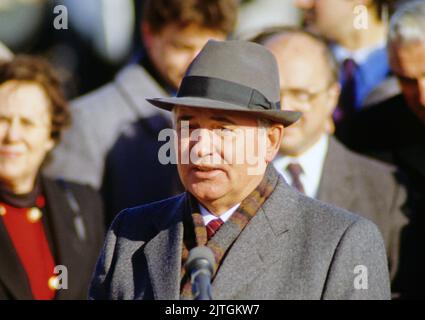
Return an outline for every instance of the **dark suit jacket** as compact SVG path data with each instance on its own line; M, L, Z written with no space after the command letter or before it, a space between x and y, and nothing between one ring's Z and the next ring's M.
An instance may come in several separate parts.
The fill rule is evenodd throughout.
M390 298L389 278L384 246L380 233L373 223L361 217L335 207L307 197L295 191L279 176L276 188L244 229L227 253L212 283L213 297L220 300L237 299L386 299ZM90 291L90 299L179 299L184 214L190 214L184 194L163 201L123 211L115 220L108 233L103 251L97 265ZM355 289L355 269L360 264L368 269L368 290ZM277 175L273 168L269 173Z
M354 150L388 162L397 166L407 178L408 192L408 201L405 209L409 217L409 223L402 233L400 273L392 284L402 292L404 297L413 298L425 298L425 275L423 271L425 267L425 143L425 126L409 109L402 94L357 113L350 123L347 145Z
M86 299L90 279L104 238L104 234L102 205L98 194L88 187L71 183L64 184L58 181L42 178L42 186L46 199L47 216L43 217L46 234L56 265L63 265L67 267L68 273L68 289L58 290L56 298L61 300L80 299ZM32 294L27 277L3 223L0 218L0 300L9 299L32 299ZM74 224L74 218L76 213L74 200L75 200L84 224L86 239L80 238ZM70 199L67 195L67 191L72 194Z
M349 148L362 153L367 154L382 160L399 165L397 158L404 158L403 154L414 148L416 149L420 146L423 151L425 148L425 127L409 109L402 95L398 95L381 103L358 112L349 124L349 133L347 139L343 141ZM421 172L425 177L425 170L423 165L415 166L417 169L422 168ZM412 154L407 157L412 158ZM418 157L417 153L414 157Z
M325 159L324 166L318 192L317 199L324 201L358 214L372 221L379 227L384 239L389 260L391 279L395 276L398 266L401 234L408 221L406 214L403 210L407 200L406 191L400 174L395 168L381 162L351 152L335 139L330 137L328 151Z

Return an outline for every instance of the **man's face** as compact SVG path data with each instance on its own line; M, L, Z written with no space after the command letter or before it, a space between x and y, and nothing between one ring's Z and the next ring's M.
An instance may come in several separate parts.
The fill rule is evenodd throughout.
M178 88L189 65L196 56L210 39L217 40L225 40L226 36L221 31L204 28L193 24L185 27L182 27L177 24L169 24L165 26L157 33L152 32L148 25L144 24L143 30L144 40L150 57L155 67L166 81L175 88Z
M398 76L404 97L410 109L425 123L425 41L398 46L393 44L390 48L390 60L393 71Z
M286 155L297 156L308 150L325 133L332 133L333 126L332 119L332 114L337 102L339 94L339 85L331 81L330 71L322 52L323 49L309 39L303 36L297 35L293 36L283 36L272 39L265 45L273 53L278 63L281 89L281 103L283 109L302 112L302 117L296 123L285 129L285 134L283 138L280 151Z
M54 142L51 138L51 118L49 109L50 103L48 98L43 89L38 84L27 82L8 81L0 85L0 180L4 183L15 183L35 176L48 151L54 146Z
M179 153L178 170L181 180L186 189L198 199L202 204L219 203L226 205L234 205L244 199L260 182L264 174L267 165L277 153L281 137L283 133L283 126L277 125L267 129L260 127L256 118L237 112L190 108L179 106L174 109L178 139L178 149ZM189 125L189 133L185 134L183 130L186 121ZM188 161L184 161L185 157Z
M297 7L304 10L306 23L308 28L313 31L321 34L327 38L334 41L339 42L340 38L352 29L354 16L354 8L358 3L360 1L352 0L294 0Z

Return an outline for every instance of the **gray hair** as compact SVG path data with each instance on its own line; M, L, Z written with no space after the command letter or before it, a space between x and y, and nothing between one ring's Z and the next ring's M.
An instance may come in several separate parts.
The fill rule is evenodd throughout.
M390 22L388 41L390 45L396 43L403 44L421 41L425 41L425 1L421 0L415 0L404 4L399 7L393 16Z
M259 118L257 119L258 125L261 128L268 128L272 126L272 121L268 119L263 118Z

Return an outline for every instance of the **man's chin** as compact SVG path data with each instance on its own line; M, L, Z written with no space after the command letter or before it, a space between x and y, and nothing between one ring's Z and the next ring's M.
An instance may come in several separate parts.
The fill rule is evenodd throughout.
M218 186L208 186L206 185L192 184L188 190L191 194L201 202L212 202L217 200L223 197L226 193L216 187Z
M294 139L294 140L287 139L284 144L283 142L282 144L279 151L281 154L291 156L295 156L298 154L298 150L300 149L299 143Z
M0 181L5 182L19 181L23 176L22 172L12 171L13 170L10 170L6 171L2 171L0 177ZM1 168L0 170L1 172Z

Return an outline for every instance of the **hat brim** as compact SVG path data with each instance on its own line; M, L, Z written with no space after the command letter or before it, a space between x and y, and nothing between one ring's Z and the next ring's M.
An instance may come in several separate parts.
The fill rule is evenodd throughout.
M286 127L296 122L300 118L302 114L301 112L280 110L258 110L248 109L239 105L229 103L205 98L193 97L176 97L174 98L147 98L146 100L154 106L168 111L172 111L173 107L177 105L203 109L210 109L241 112L247 113L282 124Z

